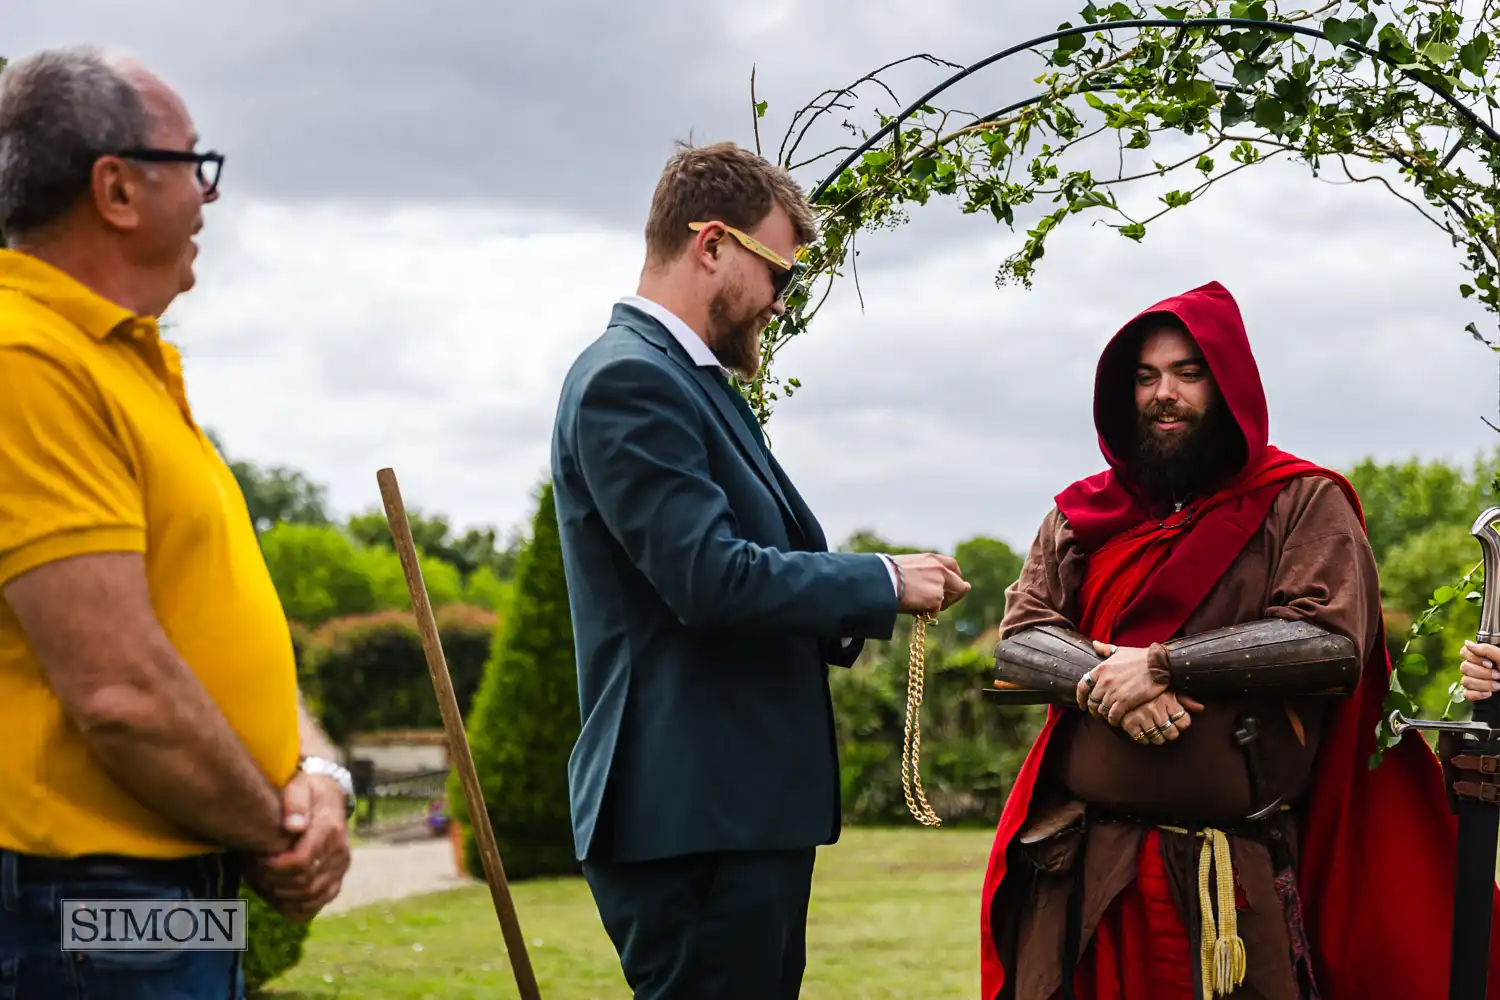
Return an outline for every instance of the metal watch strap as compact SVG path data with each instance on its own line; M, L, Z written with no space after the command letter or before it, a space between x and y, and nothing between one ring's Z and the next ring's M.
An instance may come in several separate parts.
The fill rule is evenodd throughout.
M299 759L298 770L308 774L328 776L333 779L346 794L346 816L352 816L357 808L357 797L355 793L352 774L347 768L335 761L316 756L304 756Z

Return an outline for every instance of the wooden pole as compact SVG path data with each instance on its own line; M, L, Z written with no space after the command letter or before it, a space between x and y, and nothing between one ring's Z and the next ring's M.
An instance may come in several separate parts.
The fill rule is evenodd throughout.
M470 816L474 826L484 870L522 1000L540 1000L540 995L508 886L506 876L483 797L423 578L396 476L391 468L379 470L377 478L398 556L404 572L429 669L443 719L451 755L458 768Z

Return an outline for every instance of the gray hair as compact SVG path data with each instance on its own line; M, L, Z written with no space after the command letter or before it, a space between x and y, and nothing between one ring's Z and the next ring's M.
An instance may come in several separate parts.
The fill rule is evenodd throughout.
M131 61L91 45L45 50L10 62L0 74L0 233L10 241L57 221L89 191L93 163L101 156L148 144L153 120L133 78Z

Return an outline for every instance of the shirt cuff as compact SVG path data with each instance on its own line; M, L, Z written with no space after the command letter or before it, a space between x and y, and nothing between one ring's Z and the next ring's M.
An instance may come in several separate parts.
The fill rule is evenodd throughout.
M885 554L880 554L880 557L885 563L894 593L899 594L898 572L892 557Z

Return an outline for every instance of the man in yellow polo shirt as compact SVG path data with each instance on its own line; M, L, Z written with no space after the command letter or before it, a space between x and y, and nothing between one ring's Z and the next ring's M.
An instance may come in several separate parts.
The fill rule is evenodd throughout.
M0 996L230 998L243 993L236 952L63 950L61 899L233 899L242 876L288 916L307 920L335 895L347 866L348 776L300 703L289 630L235 479L193 418L178 354L160 335L156 319L190 287L203 206L216 199L220 156L197 152L193 124L180 98L140 65L89 49L67 49L20 58L0 74L0 225L12 250L0 250Z

